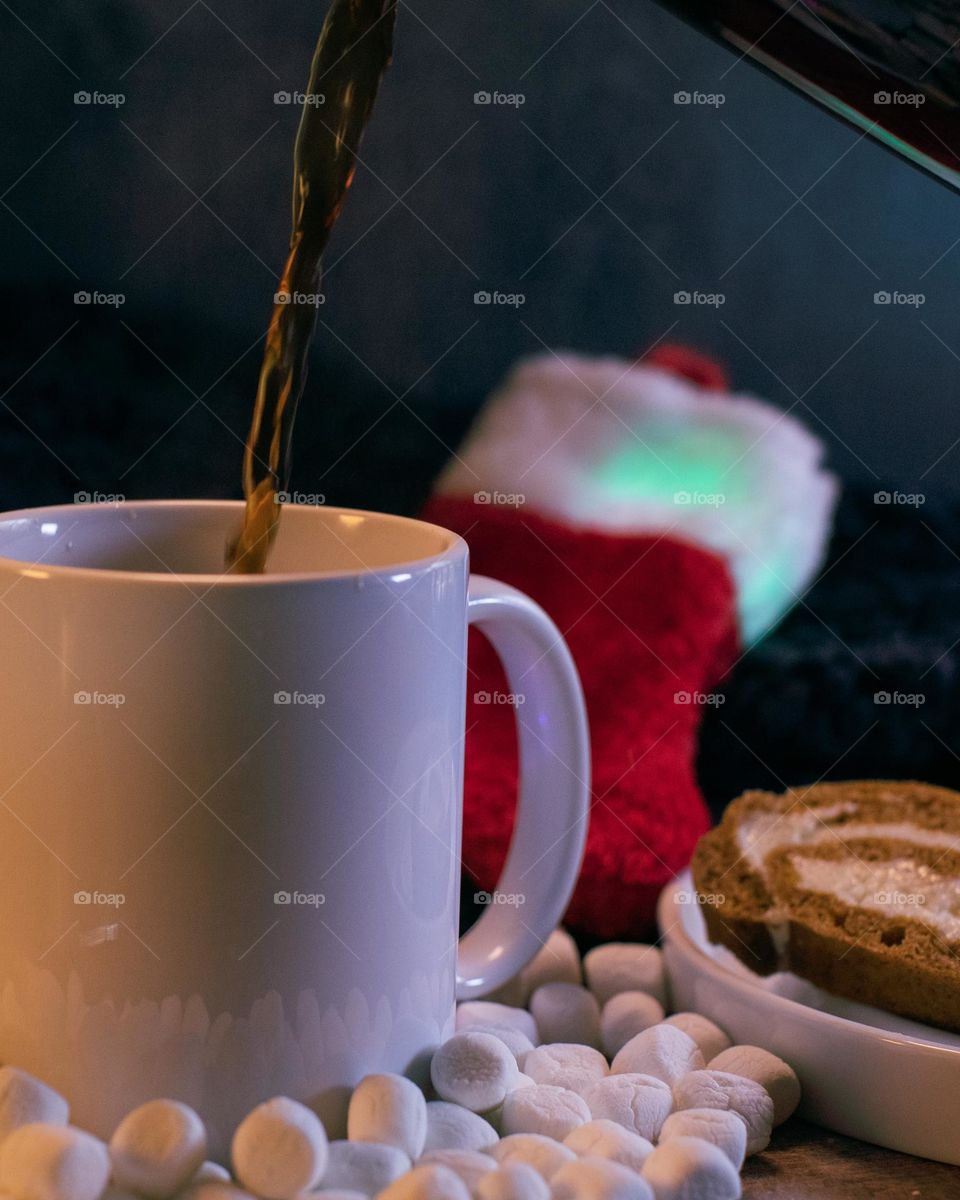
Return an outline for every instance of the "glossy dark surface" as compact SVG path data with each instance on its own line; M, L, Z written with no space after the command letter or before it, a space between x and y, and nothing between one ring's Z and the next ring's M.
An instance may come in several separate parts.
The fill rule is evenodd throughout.
M960 38L960 15L955 6L938 0L839 0L786 2L782 0L661 0L662 5L768 70L951 186L960 186L960 61L956 47Z

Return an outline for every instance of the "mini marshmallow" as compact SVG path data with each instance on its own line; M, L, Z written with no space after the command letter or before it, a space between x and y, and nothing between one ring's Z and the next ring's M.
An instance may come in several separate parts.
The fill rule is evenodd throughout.
M456 1013L456 1032L467 1032L478 1026L502 1027L520 1031L535 1045L538 1039L538 1032L535 1020L526 1009L488 1001L468 1001L458 1005Z
M574 939L563 928L557 928L520 975L522 998L525 1003L537 988L549 982L565 982L579 984L582 980L580 956Z
M657 1147L644 1164L643 1177L653 1189L657 1200L737 1200L742 1195L739 1174L725 1154L715 1145L696 1137L675 1137Z
M302 1200L367 1200L365 1193L346 1189L332 1188L313 1191L309 1192Z
M616 1162L607 1159L586 1157L566 1165L557 1172L551 1183L552 1200L655 1200L650 1185L644 1181L638 1173Z
M601 1042L604 1053L612 1059L629 1040L642 1031L663 1021L665 1012L658 1000L643 991L625 991L611 997L603 1007L600 1020Z
M769 1143L774 1112L773 1103L765 1089L754 1081L726 1072L711 1069L694 1071L677 1081L673 1090L676 1110L707 1108L728 1109L739 1115L747 1125L747 1156L762 1151Z
M131 1111L119 1124L109 1143L113 1183L152 1200L163 1200L174 1195L193 1178L203 1162L207 1151L207 1134L202 1120L192 1108L178 1101L156 1098Z
M674 1137L696 1137L716 1145L730 1160L735 1169L740 1170L745 1159L747 1138L747 1129L744 1120L732 1110L701 1108L678 1111L669 1116L662 1127L659 1140L661 1144Z
M0 1191L15 1200L99 1200L106 1188L110 1174L110 1158L106 1145L90 1135L72 1127L37 1123L19 1127L8 1135L0 1147Z
M666 1023L681 1029L696 1042L707 1063L713 1058L731 1045L732 1041L726 1033L712 1021L698 1013L692 1012L679 1012L666 1019Z
M530 998L530 1010L536 1021L540 1041L546 1043L577 1043L597 1048L600 1043L600 1010L597 1000L587 989L577 984L562 982L551 982L538 987Z
M347 1134L350 1141L367 1142L395 1146L404 1152L412 1162L422 1154L425 1142L427 1117L425 1096L418 1086L401 1075L383 1073L369 1075L362 1079L355 1089L349 1101L347 1120Z
M590 1120L591 1112L583 1099L571 1090L553 1085L536 1084L510 1092L504 1101L501 1118L501 1132L506 1136L525 1133L540 1134L560 1141L578 1126Z
M610 1120L650 1141L655 1141L662 1125L673 1106L673 1098L669 1085L654 1076L639 1073L631 1074L610 1075L596 1084L585 1094L584 1098L593 1118Z
M496 1129L498 1138L503 1133L502 1127L503 1103L494 1109L486 1112L483 1117ZM525 1087L533 1086L533 1082L529 1078L524 1075L520 1074L512 1086L507 1094ZM490 1148L485 1148L489 1152Z
M580 1094L608 1074L608 1065L603 1055L592 1047L571 1043L555 1043L537 1047L527 1054L522 1065L524 1073L536 1083L563 1087Z
M485 1150L498 1140L498 1133L488 1121L462 1106L444 1101L431 1101L426 1105L427 1125L424 1153L445 1149L468 1150Z
M252 1194L230 1182L215 1180L206 1180L191 1183L177 1196L177 1200L258 1200ZM103 1200L111 1200L108 1193Z
M359 1192L367 1196L374 1196L411 1168L411 1160L403 1150L394 1145L362 1141L335 1140L329 1143L327 1165L319 1185L325 1190L346 1190Z
M431 1065L431 1080L439 1097L479 1113L491 1110L502 1102L519 1074L515 1059L503 1042L490 1034L480 1033L456 1034L442 1045L434 1054Z
M652 995L665 1009L666 1005L666 988L661 950L653 946L640 944L610 943L593 948L584 958L583 966L588 986L602 1007L613 996L626 991L642 991Z
M488 1154L476 1151L462 1150L439 1150L426 1155L420 1159L417 1165L440 1165L452 1170L466 1186L472 1196L481 1177L497 1169L497 1162Z
M416 1166L401 1176L380 1193L378 1200L470 1200L469 1190L457 1174L448 1167L438 1164L426 1164Z
M629 1040L614 1057L610 1070L612 1075L624 1073L652 1075L670 1084L689 1072L702 1069L705 1065L703 1055L692 1038L676 1027L664 1024L659 1024L642 1031Z
M230 1182L231 1178L229 1171L219 1163L208 1160L202 1163L190 1181L191 1184L210 1181L223 1182Z
M511 1162L481 1177L476 1186L476 1200L549 1200L550 1189L547 1183L539 1173L526 1163L520 1162Z
M564 1144L580 1157L604 1158L618 1163L635 1171L640 1172L645 1161L654 1148L651 1141L608 1119L594 1119L579 1127L564 1139Z
M518 1067L522 1067L523 1060L530 1051L534 1049L534 1043L523 1032L518 1029L501 1025L470 1025L468 1032L484 1032L496 1037L504 1043L510 1050L517 1062Z
M232 1140L231 1153L235 1176L241 1185L266 1200L292 1200L298 1193L312 1189L324 1175L328 1159L328 1143L324 1128L316 1114L305 1106L287 1097L276 1097L255 1107L238 1126Z
M576 1156L573 1151L551 1138L535 1134L517 1134L505 1137L490 1150L491 1156L502 1166L515 1162L523 1162L530 1166L549 1182L556 1171L566 1163L574 1160Z
M15 1129L29 1124L66 1125L69 1118L69 1107L67 1101L54 1090L30 1074L15 1067L5 1066L0 1071L0 1141Z
M529 1087L535 1085L536 1081L524 1072L519 1071L508 1093L525 1087Z
M709 1069L719 1070L750 1079L764 1087L770 1096L774 1106L773 1125L778 1126L795 1112L801 1097L801 1087L796 1073L785 1061L762 1048L750 1045L737 1045L722 1051L708 1063Z

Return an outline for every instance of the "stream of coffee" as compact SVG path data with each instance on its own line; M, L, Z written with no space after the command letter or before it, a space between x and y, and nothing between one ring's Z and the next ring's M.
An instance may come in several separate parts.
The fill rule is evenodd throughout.
M293 223L290 244L267 335L253 415L244 453L243 482L246 504L242 529L226 549L227 568L238 573L263 572L281 513L278 494L287 488L291 464L291 439L297 408L306 380L308 351L316 323L322 256L354 175L356 155L385 70L391 59L397 0L332 0L314 54L294 151Z

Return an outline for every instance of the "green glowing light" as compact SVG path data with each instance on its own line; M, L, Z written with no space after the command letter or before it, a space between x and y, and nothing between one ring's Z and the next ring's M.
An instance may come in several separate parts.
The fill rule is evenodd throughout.
M643 428L643 442L629 437L593 468L592 480L602 500L610 503L648 505L655 509L671 506L677 515L679 533L685 513L690 518L695 510L713 509L717 521L697 521L695 537L728 559L735 578L740 625L746 645L755 642L793 602L791 583L796 573L793 539L785 535L781 547L767 547L762 561L737 534L743 523L736 514L749 513L765 491L764 481L751 471L750 442L741 434L715 428L678 428L666 422ZM678 493L687 493L683 503L678 502Z
M680 490L702 498L723 494L727 503L738 503L744 498L742 473L730 470L746 449L742 439L719 430L700 430L685 428L680 437L677 429L645 430L643 442L631 439L598 465L595 481L611 500L644 500L672 503Z

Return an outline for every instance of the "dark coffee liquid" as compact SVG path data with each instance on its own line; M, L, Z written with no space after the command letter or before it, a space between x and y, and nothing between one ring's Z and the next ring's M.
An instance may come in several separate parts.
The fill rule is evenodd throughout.
M242 529L227 549L227 566L240 573L262 573L280 515L278 493L286 489L290 471L291 439L297 406L306 380L308 351L315 326L322 255L354 174L356 154L375 101L381 79L391 59L396 0L332 0L314 53L294 154L293 224L289 249L267 337L251 427L244 454L243 481L246 505Z

